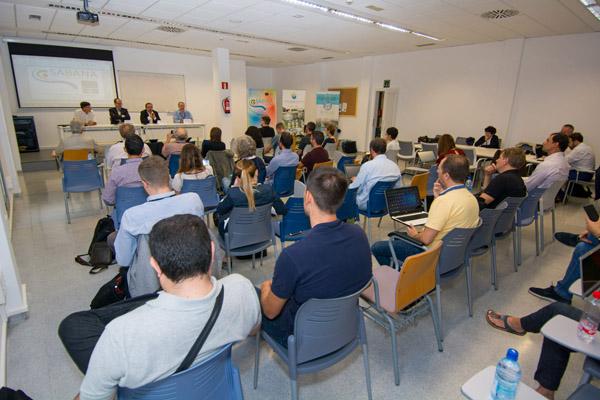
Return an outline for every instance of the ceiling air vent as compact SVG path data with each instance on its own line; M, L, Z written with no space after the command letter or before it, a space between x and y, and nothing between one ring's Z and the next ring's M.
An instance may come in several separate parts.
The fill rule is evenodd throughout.
M424 47L433 46L437 44L435 43L425 43L423 44L419 44L415 46L417 47Z
M320 58L323 60L327 60L335 58L332 56L328 56Z
M366 6L366 8L371 10L374 11L378 12L383 10L384 9L375 5L368 5L370 6Z
M290 51L299 52L300 52L308 50L307 48L299 47L291 47L287 49Z
M186 31L185 29L178 27L167 25L164 25L157 27L156 30L162 31L170 33L181 33Z
M499 9L495 10L492 10L485 12L481 14L481 17L487 19L502 19L509 18L515 16L519 14L519 11L515 9Z

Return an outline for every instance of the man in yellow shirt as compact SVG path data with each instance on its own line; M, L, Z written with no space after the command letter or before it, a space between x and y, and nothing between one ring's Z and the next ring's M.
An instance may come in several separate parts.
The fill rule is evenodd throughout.
M428 219L423 230L419 231L410 225L407 230L408 235L428 246L442 240L445 235L455 228L471 228L477 226L479 219L479 208L477 200L465 187L465 182L469 174L469 163L465 156L452 154L444 158L438 167L438 178L433 187L434 200L429 211ZM407 257L424 251L423 247L419 247L406 241L396 239L393 244L398 261L403 262ZM374 243L371 250L380 265L391 265L391 251L387 240Z

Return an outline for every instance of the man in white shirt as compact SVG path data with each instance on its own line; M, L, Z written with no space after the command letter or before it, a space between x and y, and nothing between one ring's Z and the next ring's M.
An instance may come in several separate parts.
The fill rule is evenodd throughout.
M111 170L115 167L121 164L121 159L127 159L128 155L124 147L124 139L129 135L136 134L134 125L128 123L124 123L119 126L119 132L123 140L119 142L112 145L109 149L105 155L105 165L108 170ZM142 154L142 158L148 157L152 155L151 151L147 144L144 144L144 149Z
M375 184L380 181L398 181L397 186L402 184L401 179L401 173L397 164L387 158L385 154L386 150L386 143L384 139L376 138L370 141L370 150L371 160L362 165L358 174L348 188L358 188L356 201L359 209L366 210L370 191Z
M53 157L62 157L64 150L69 150L88 149L93 158L99 150L99 147L93 138L83 132L83 123L78 120L72 120L70 123L70 127L71 135L61 139L58 146L52 153Z
M569 175L570 180L590 181L593 179L595 167L595 156L593 150L588 144L583 142L583 135L578 132L574 132L569 137L569 148L572 150L566 155L566 159L571 168ZM568 194L577 197L588 197L592 194L588 189L579 184L575 184Z
M97 124L95 121L95 116L90 103L86 101L81 101L79 110L75 110L73 119L81 121L84 126L92 126Z
M528 191L538 188L547 188L557 181L566 181L568 178L570 167L565 157L564 152L568 147L569 140L568 136L560 132L549 134L543 144L543 149L548 155L536 168L530 177L525 179L525 183Z
M386 131L384 138L386 142L387 146L387 151L394 150L398 151L400 150L399 143L397 140L398 133L398 129L394 127L389 127Z

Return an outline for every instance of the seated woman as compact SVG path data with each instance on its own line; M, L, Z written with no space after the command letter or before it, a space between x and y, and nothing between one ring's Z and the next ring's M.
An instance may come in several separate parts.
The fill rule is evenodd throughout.
M492 126L489 126L484 129L484 135L477 140L474 145L478 147L495 148L497 149L500 148L500 143L498 138L496 135L496 128Z
M243 136L236 139L236 151L239 159L249 160L254 163L258 171L258 183L264 183L266 176L266 167L263 160L259 157L256 156L256 148L255 141L251 137L247 136Z
M180 166L178 171L171 181L171 188L177 192L181 192L184 180L194 180L203 179L213 175L213 169L209 166L204 166L202 158L198 149L194 144L188 143L182 149L180 156Z
M221 129L217 127L213 127L210 131L210 140L203 140L201 148L202 148L201 154L203 158L206 158L207 152L210 151L221 151L226 149L226 146L224 142L222 142L221 137L222 133Z
M257 206L272 204L276 211L280 215L285 213L285 206L281 200L275 196L273 188L269 183L261 184L257 182L257 168L251 160L242 159L235 163L234 181L232 186L217 207L215 214L218 224L219 233L222 238L227 230L226 224L234 207L248 207L251 211L255 210Z
M327 136L323 143L323 147L330 143L336 144L337 143L337 139L335 138L335 134L337 130L336 126L333 124L328 124L326 128L326 132L325 132Z
M456 147L453 137L449 134L445 134L440 137L438 144L438 157L436 163L439 165L442 160L449 154L465 155L464 151Z

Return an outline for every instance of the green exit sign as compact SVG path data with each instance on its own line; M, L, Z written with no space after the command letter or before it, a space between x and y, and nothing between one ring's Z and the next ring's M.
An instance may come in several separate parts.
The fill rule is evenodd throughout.
M384 88L390 88L391 81L389 80L384 80L383 85Z

